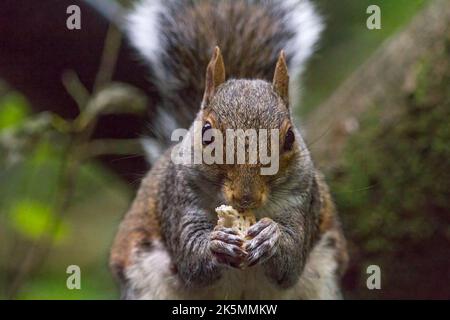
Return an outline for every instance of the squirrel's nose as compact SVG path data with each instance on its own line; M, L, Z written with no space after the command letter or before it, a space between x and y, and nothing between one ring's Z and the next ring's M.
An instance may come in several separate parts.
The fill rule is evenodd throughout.
M257 206L257 202L255 198L252 195L246 194L239 197L240 198L233 197L233 202L235 202L236 207L238 207L240 209L249 209L253 208Z
M253 201L252 197L248 195L246 195L242 196L242 197L239 202L240 202L240 204L244 206L248 206L252 204L253 202Z

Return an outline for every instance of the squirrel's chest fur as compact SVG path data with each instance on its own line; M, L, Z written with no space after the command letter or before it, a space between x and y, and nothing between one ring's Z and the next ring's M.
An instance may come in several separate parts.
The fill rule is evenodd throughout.
M281 289L270 282L260 267L256 266L245 270L229 269L223 273L221 279L212 285L201 289L189 290L184 287L171 267L171 259L169 254L161 243L155 243L151 251L140 253L135 264L127 272L128 284L123 297L131 299L236 299L341 299L336 271L337 267L334 249L328 245L330 235L326 233L316 244L309 257L302 275L294 286L288 289Z
M340 298L338 269L339 269L338 252L339 253L340 234L335 228L327 227L322 232L309 254L303 271L297 282L291 287L285 289L278 286L264 274L263 267L259 265L242 270L230 268L222 270L221 278L209 285L200 288L190 289L182 282L173 263L174 259L169 252L167 245L159 236L151 239L151 245L143 249L136 246L132 255L133 262L125 271L125 276L128 281L123 291L123 297L129 299L323 299L321 298L332 299ZM151 191L146 196L147 201L156 192L157 185L152 184ZM324 222L331 220L322 213ZM324 205L325 212L333 211ZM157 166L155 170L163 169ZM159 197L160 202L165 197ZM326 198L322 201L327 204Z
M217 284L211 288L211 295L218 299L279 299L283 297L284 293L269 282L264 274L263 270L258 266L244 270L230 269L225 271L221 280L219 280Z
M127 278L129 279L127 291L124 296L129 299L226 299L277 299L290 298L287 295L288 291L281 290L269 282L265 276L261 268L257 266L246 270L230 269L224 270L220 279L212 285L199 289L190 290L183 286L177 275L171 267L171 258L166 250L160 243L156 243L151 251L139 253L135 263L127 272Z

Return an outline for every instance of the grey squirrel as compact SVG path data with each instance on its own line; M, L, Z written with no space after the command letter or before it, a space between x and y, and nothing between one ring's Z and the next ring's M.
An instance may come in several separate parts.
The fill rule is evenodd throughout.
M292 118L292 101L298 100L288 93L298 91L289 80L288 69L294 80L298 78L311 54L323 26L311 3L305 0L286 0L256 1L250 0L220 1L142 0L129 16L128 30L131 41L149 63L153 82L157 85L162 101L157 115L162 134L159 141L148 141L147 145L153 157L167 144L171 131L179 127L190 127L189 133L194 134L193 119L203 125L201 145L192 144L187 140L168 148L157 160L142 182L136 197L120 226L111 251L110 265L121 285L122 298L130 299L337 299L342 297L339 283L347 262L345 239L327 186L320 173L314 166L305 143ZM205 132L212 128L222 132L231 129L263 128L279 130L279 170L273 175L262 175L258 164L183 164L172 162L173 149L187 143L189 148L203 148L213 141L204 138ZM224 203L243 210L253 210L257 220L244 237L231 228L219 227L214 209Z

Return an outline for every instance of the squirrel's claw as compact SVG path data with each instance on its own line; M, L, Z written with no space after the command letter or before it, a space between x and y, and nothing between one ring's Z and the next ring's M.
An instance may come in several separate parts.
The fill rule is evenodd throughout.
M263 218L256 224L249 229L247 235L249 237L254 237L250 240L247 240L244 246L244 248L248 253L246 261L248 266L252 266L258 263L261 263L272 257L276 250L280 234L280 230L278 224L269 218Z
M236 234L231 234L224 231L218 230L217 231L213 231L213 233L211 236L211 240L215 241L216 240L225 243L238 246L241 247L244 242L244 239L243 239Z
M229 228L216 228L211 232L210 239L210 249L214 257L219 264L240 268L247 255L247 254L242 248L244 241L241 237L237 235L236 231Z

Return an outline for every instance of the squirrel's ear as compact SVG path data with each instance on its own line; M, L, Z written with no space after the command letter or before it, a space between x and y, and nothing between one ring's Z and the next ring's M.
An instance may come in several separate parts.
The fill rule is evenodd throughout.
M289 106L289 77L288 72L285 55L283 49L280 53L276 66L274 74L273 83L273 88L276 93L281 97L287 106Z
M221 84L225 82L225 69L222 55L219 47L217 45L214 49L212 57L208 65L206 73L205 84L205 89L202 106L207 105L214 94L217 87Z

